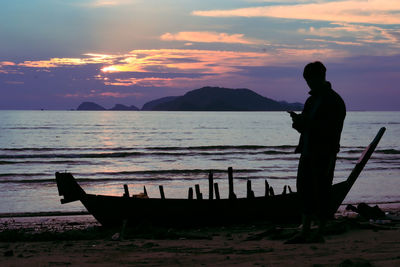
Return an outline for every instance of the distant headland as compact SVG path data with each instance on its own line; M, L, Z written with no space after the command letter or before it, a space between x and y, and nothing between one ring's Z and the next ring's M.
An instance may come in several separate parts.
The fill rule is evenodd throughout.
M109 109L107 109L100 105L96 103L92 102L83 102L78 106L77 110L86 111L103 111L107 110L118 111L137 111L140 109L133 105L130 106L126 106L121 104L116 104L113 108Z
M292 110L294 111L303 109L303 104L299 103L288 103L284 101L276 101L260 95L249 89L234 89L215 87L204 87L202 88L193 90L188 92L182 96L173 96L165 97L148 102L144 104L141 110L150 111L277 111ZM137 111L140 109L133 105L131 106L127 106L120 104L116 104L112 109L107 109L93 102L84 102L78 106L77 110L92 110L96 111L101 110L124 110L122 111L131 110Z

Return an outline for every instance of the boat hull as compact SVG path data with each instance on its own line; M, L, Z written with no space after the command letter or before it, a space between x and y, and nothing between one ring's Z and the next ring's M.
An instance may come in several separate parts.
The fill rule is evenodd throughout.
M160 225L182 226L187 225L191 226L202 225L220 225L234 223L244 223L260 221L299 222L301 218L301 203L298 193L294 193L260 197L256 197L240 198L233 197L226 199L168 199L142 198L130 197L128 192L122 197L86 194L70 173L62 173L56 172L56 180L60 196L64 196L60 203L67 203L79 200L94 217L104 226L119 226L126 222L130 225L141 225L145 224ZM374 151L386 128L381 128L372 142L364 151L347 179L340 183L333 185L330 205L325 209L333 216L343 201ZM230 183L234 181L230 179Z
M191 225L217 225L233 223L242 223L267 220L276 221L300 221L300 208L297 193L282 195L267 197L258 197L251 199L236 199L206 200L170 199L141 199L87 194L81 201L90 213L104 226L111 226L120 225L126 219L130 225L155 224L180 226Z

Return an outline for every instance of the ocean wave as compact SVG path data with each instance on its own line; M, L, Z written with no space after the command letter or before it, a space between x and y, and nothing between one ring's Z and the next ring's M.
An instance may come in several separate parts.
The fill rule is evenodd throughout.
M58 128L59 127L49 126L36 126L32 127L22 126L20 127L11 127L5 128L3 129L19 130L42 130L40 129L46 130Z
M57 181L54 179L22 179L24 180L21 179L17 180L0 180L0 184L7 184L11 183L24 184L28 184L45 183L54 183Z
M21 164L25 165L34 164L42 165L55 164L62 164L85 165L97 165L101 163L88 161L68 160L56 160L42 161L44 160L38 161L31 161L27 160L29 161L0 161L0 165L6 165Z
M337 159L340 160L347 160L352 161L357 160L360 158L358 157L352 157L342 156L338 156Z
M220 153L221 155L228 154L233 152L238 153L256 153L277 154L282 153L284 154L293 153L295 146L288 145L272 146L250 145L239 145L235 146L231 145L223 145L219 146L198 146L176 147L121 147L99 148L92 148L88 147L84 148L80 147L74 148L60 147L56 148L40 147L4 148L0 148L0 151L6 152L16 152L11 154L0 155L0 159L11 158L49 158L53 157L66 158L84 157L88 158L107 157L123 157L139 155L169 155L173 154L192 155L188 153L203 155L207 155L211 153ZM66 153L56 153L52 154L39 152L57 152L62 151ZM23 154L18 152L34 152L29 154L25 153ZM83 153L72 153L75 151Z
M15 164L19 163L18 162L8 161L0 161L0 165Z
M272 146L254 145L219 145L215 146L199 146L177 147L148 147L144 149L153 150L245 150L266 149L293 149L297 146L285 145Z
M189 177L185 176L173 177L148 177L122 178L121 177L117 178L114 177L112 178L101 177L97 178L81 178L80 179L78 175L74 175L76 181L81 184L94 184L117 183L125 183L160 182L160 183L168 181L198 181L200 177ZM0 184L56 184L55 178L50 179L30 179L0 180ZM233 180L295 180L296 176L293 175L284 177L280 176L247 176L235 175ZM213 181L228 181L227 175L226 177L221 177L215 176ZM206 181L208 177L204 176L202 180Z
M365 167L363 170L363 172L367 172L369 171L374 172L379 171L377 172L388 171L395 171L400 170L400 167Z
M43 176L47 176L50 174L46 173L0 173L0 177L21 177L19 176L26 177Z
M110 172L97 172L92 174L97 175L109 175L113 176L116 175L116 176L123 175L142 175L153 174L157 175L166 174L207 174L211 171L213 173L227 173L227 169L171 169L169 170L152 170L132 171ZM263 171L264 170L258 169L235 169L234 168L233 173L254 173Z
M34 148L29 147L27 148L1 148L0 151L14 151L18 152L27 151L49 151L66 150L63 148Z
M388 154L400 154L400 150L396 149L380 149L382 150L377 150L373 153Z
M273 155L280 155L293 154L293 152L284 151L278 150L266 150L254 151L252 148L247 151L238 151L234 152L222 151L204 151L204 150L196 152L197 151L178 151L150 152L138 152L140 151L130 152L127 151L123 152L115 152L93 153L60 153L44 154L40 153L36 154L16 154L0 155L0 159L15 159L56 158L119 158L144 156L193 156L228 155L233 155L237 154L252 155L260 154Z
M0 159L17 159L38 158L106 158L125 157L142 155L144 153L138 152L112 152L108 153L89 153L67 154L27 154L5 155L0 155Z
M364 149L351 149L349 150L341 150L342 153L356 154L360 154L362 153Z

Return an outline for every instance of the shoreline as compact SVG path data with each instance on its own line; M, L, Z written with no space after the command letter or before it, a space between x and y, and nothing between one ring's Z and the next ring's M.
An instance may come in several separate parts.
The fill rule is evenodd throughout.
M242 225L237 225L180 229L144 226L126 230L122 239L122 228L106 229L102 228L91 215L82 215L0 218L0 266L21 266L27 264L35 266L73 265L86 266L111 266L115 265L130 266L214 266L222 265L231 266L278 266L400 266L400 206L389 205L384 208L379 206L384 211L393 215L393 221L373 221L359 217L356 213L340 209L335 219L328 224L325 243L285 245L284 241L298 231L297 225L275 225L267 222Z

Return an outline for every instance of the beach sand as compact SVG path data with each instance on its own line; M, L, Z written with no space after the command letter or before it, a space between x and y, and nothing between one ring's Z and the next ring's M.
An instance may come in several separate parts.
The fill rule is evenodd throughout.
M102 266L228 266L400 266L400 221L394 219L400 215L398 206L383 208L393 216L394 220L372 221L358 217L354 213L341 211L335 220L328 225L325 243L284 245L284 241L298 231L294 225L275 225L264 223L249 225L237 225L222 227L210 227L187 229L157 228L145 227L124 230L123 239L118 238L121 229L102 229L90 215L78 216L26 217L0 219L0 266L89 266L93 265Z

